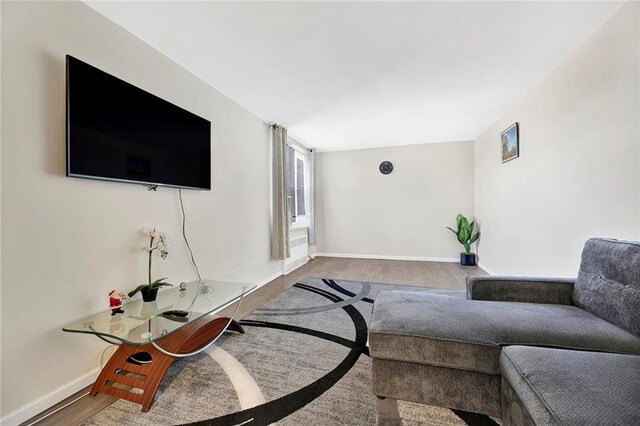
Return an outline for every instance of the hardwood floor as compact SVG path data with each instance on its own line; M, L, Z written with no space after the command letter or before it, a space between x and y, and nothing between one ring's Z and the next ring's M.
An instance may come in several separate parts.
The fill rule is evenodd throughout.
M239 317L244 317L279 295L305 277L327 278L429 287L453 289L464 289L466 276L487 274L478 267L464 267L455 263L422 262L410 261L317 257L298 269L285 276L281 276L253 292L244 299L239 310ZM22 425L36 424L42 426L66 424L70 425L79 424L116 401L117 398L102 394L92 397L87 396L91 387L87 387L46 411L23 423ZM232 306L219 313L223 315L231 315ZM53 414L43 417L52 412Z

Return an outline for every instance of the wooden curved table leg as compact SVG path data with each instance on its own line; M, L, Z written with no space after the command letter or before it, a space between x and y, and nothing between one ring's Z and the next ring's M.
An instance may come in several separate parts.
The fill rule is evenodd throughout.
M230 325L229 325L228 329L238 332L241 334L244 334L245 332L243 328L238 321L234 320L232 320Z
M176 359L159 351L150 344L136 346L126 344L122 344L106 364L92 388L90 395L94 396L98 393L104 393L128 400L142 405L142 411L147 412L151 407L158 389L168 369ZM177 354L191 352L203 347L221 334L231 318L223 317L209 318L205 317L188 325L161 339L157 342L163 349ZM151 363L138 365L130 360L131 355L146 351L151 357ZM228 328L243 334L244 330L237 321L232 320Z
M107 363L94 384L90 396L94 396L99 392L108 394L137 403L142 405L142 411L147 412L151 407L160 384L168 369L176 359L163 354L151 345L137 346L122 344ZM151 357L151 363L138 365L130 360L131 355L146 351Z

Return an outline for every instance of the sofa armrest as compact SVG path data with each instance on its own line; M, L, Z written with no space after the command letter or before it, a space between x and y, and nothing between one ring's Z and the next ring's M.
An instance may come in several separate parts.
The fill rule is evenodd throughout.
M552 278L505 276L472 276L467 278L466 293L467 299L476 300L518 302L573 305L572 298L573 287L575 282L575 278Z

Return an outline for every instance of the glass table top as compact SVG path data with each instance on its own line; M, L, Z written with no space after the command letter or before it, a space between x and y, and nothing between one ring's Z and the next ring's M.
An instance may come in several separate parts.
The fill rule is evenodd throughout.
M123 304L124 312L111 316L111 310L106 310L97 314L91 315L65 325L62 331L92 334L111 340L115 340L132 345L143 345L164 337L204 316L218 312L256 287L255 284L224 282L209 280L188 282L184 291L176 287L158 293L157 300L153 302L144 302L140 299ZM187 315L183 317L162 314L172 310L187 311Z

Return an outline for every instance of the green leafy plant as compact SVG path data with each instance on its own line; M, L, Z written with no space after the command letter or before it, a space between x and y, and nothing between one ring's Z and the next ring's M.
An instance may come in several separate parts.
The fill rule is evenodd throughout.
M480 232L473 233L475 225L475 222L469 223L468 219L464 216L462 214L458 214L456 218L457 226L457 230L447 227L449 230L455 234L458 240L464 247L465 253L470 254L471 252L471 244L477 241L480 235Z
M155 228L143 228L142 232L148 236L149 240L149 245L141 248L141 250L148 252L148 283L141 285L127 294L131 297L140 291L146 288L151 289L149 290L165 286L174 286L171 284L164 281L168 278L162 278L152 281L151 277L152 263L152 257L154 252L159 252L162 259L164 260L168 255L168 247L166 243L166 239L164 235L161 231L154 227Z
M167 279L165 276L165 278L161 278L152 282L153 283L147 284L143 284L139 286L135 289L128 293L129 297L131 297L137 293L138 292L148 287L150 289L158 288L164 286L172 286L174 285L163 281Z

